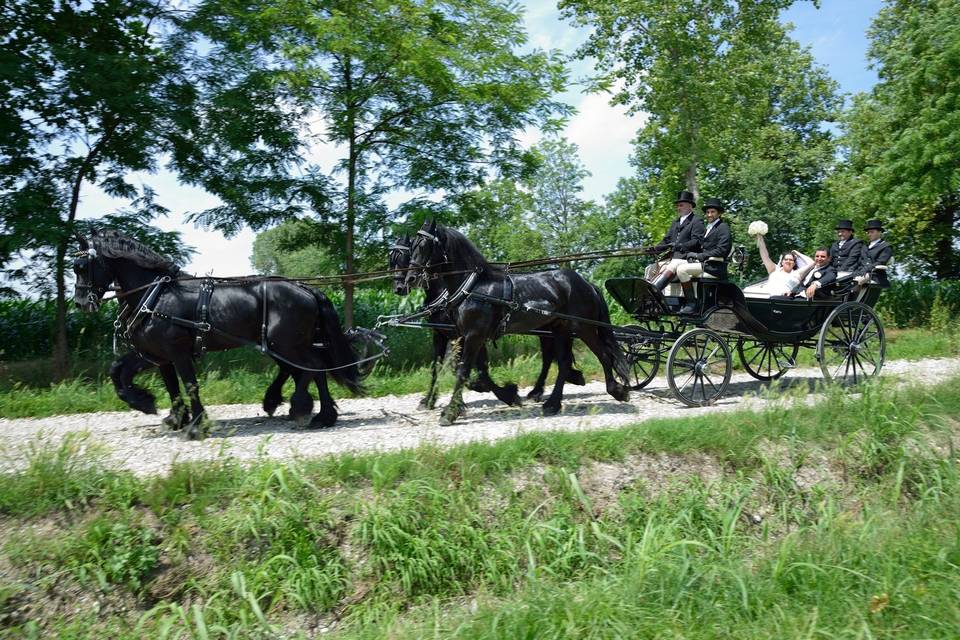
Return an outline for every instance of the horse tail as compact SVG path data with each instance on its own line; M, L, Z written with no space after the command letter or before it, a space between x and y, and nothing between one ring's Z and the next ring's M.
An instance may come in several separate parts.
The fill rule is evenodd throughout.
M353 393L358 394L363 392L356 356L341 326L339 316L331 301L320 291L311 289L318 306L318 315L316 327L316 337L322 340L331 365L334 369L329 372L333 379Z
M623 353L611 327L598 325L597 332L606 354L610 357L614 372L620 379L622 383L630 385L630 367ZM590 282L596 296L599 309L598 321L610 325L610 315L607 303L599 287Z

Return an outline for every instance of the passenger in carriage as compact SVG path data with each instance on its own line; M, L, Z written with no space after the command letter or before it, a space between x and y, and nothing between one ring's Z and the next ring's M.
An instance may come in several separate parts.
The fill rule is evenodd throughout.
M829 294L830 285L836 281L837 277L836 271L831 265L830 253L824 246L816 250L813 267L802 280L802 295L809 300L825 297Z
M705 232L703 221L693 211L696 203L694 195L687 191L680 191L675 202L678 218L674 220L661 242L654 247L654 251L661 252L672 246L672 259L662 267L652 282L654 287L658 290L663 290L672 279L681 265L687 264L686 255L691 252L699 252Z
M883 238L883 228L879 219L872 219L867 221L864 229L869 240L867 247L867 253L872 265L873 272L859 277L858 282L864 285L872 279L876 284L883 288L889 288L890 284L887 271L889 264L893 257L892 247Z
M727 280L727 260L732 248L732 236L728 224L721 219L724 208L722 202L716 198L706 198L703 207L707 219L707 223L700 250L687 252L685 256L686 262L678 265L676 273L683 289L685 304L680 311L681 315L695 313L696 305L696 298L691 278L702 277Z
M782 255L779 264L772 262L762 233L758 233L756 237L758 249L762 260L768 274L768 279L764 287L764 291L771 296L791 296L795 294L808 271L815 266L815 262L802 254L792 251Z
M860 277L870 272L872 266L866 246L861 240L854 237L852 220L840 219L835 228L839 240L830 247L830 254L833 268L839 275L850 273Z

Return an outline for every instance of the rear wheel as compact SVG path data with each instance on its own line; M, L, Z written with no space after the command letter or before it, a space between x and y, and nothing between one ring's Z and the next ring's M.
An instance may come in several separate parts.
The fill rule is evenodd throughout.
M671 348L667 360L667 377L669 386L677 398L689 406L705 406L715 403L723 394L730 380L732 369L732 361L730 349L723 337L711 330L703 328L695 328L681 335Z
M620 347L629 364L631 373L630 386L631 390L640 390L649 384L657 374L660 364L661 337L647 334L622 332L615 334ZM629 325L625 329L644 329L644 327Z
M884 363L885 353L885 335L881 322L871 307L857 302L848 302L836 308L828 317L821 330L817 346L816 356L825 379L854 384L878 375Z
M796 366L796 358L799 351L799 346L765 342L746 338L737 342L737 351L741 362L745 370L753 377L759 380L766 381L775 380L781 377L790 369Z

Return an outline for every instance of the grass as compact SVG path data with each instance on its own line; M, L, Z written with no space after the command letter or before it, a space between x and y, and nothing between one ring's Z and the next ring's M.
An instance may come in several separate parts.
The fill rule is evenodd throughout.
M128 410L127 406L117 398L110 381L106 379L95 382L76 379L43 388L29 388L18 384L9 389L0 390L0 418L39 417L69 413ZM205 404L230 404L259 403L276 371L253 371L242 368L231 370L214 368L200 375L201 394ZM913 329L887 331L887 360L928 358L960 355L960 341L956 332ZM425 392L430 378L429 367L398 369L379 367L365 381L368 395L375 397ZM540 355L520 355L504 361L496 361L491 369L493 378L499 381L514 381L521 385L532 385L540 370ZM154 392L160 409L169 408L169 399L158 376L148 372L137 379L137 383ZM594 356L578 345L577 354L577 367L582 369L589 380L603 377L599 364ZM441 393L452 389L454 375L447 366L440 378ZM798 358L800 366L816 366L812 350L801 350ZM294 388L288 380L283 393L288 399ZM342 397L343 391L334 384L331 389L335 397ZM740 364L734 351L734 367L739 370Z
M791 397L764 411L721 413L589 433L535 433L500 442L369 455L344 455L287 463L261 459L247 466L225 456L213 462L178 465L166 476L141 479L107 467L103 457L83 440L32 446L25 471L0 477L0 623L0 637L233 638L312 637L324 629L339 638L593 638L648 637L719 638L899 637L956 638L960 633L960 479L957 465L960 379L929 389L896 389L880 380L856 396L830 386L816 407ZM65 599L101 603L98 610L56 604Z

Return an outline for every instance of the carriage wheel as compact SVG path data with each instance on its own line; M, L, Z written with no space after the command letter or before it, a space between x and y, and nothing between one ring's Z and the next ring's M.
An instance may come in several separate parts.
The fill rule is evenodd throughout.
M818 342L816 355L824 378L829 381L834 380L844 383L857 383L877 375L883 367L885 355L885 334L880 320L869 306L856 302L850 302L841 305L829 315L821 330Z
M680 336L670 350L667 361L667 377L670 388L679 399L689 406L705 406L713 403L722 396L730 380L732 369L732 361L730 349L725 340L714 331L703 328L694 328Z
M799 351L799 344L788 345L766 342L750 339L741 339L737 345L737 352L745 370L756 379L764 381L776 380L796 365L796 358Z
M631 374L631 390L641 390L653 380L659 369L661 357L660 351L662 342L657 338L634 334L619 334L618 337L621 349L630 366ZM627 329L645 329L649 328L630 324Z

